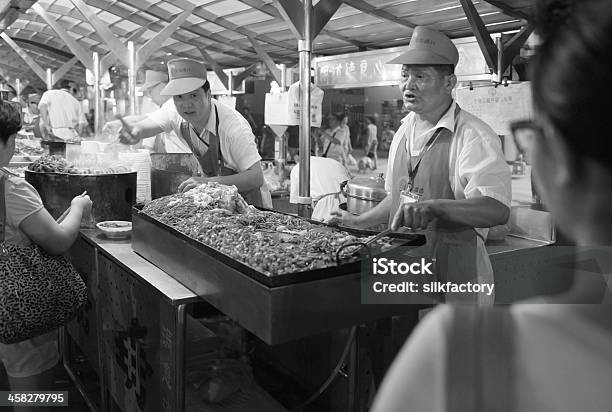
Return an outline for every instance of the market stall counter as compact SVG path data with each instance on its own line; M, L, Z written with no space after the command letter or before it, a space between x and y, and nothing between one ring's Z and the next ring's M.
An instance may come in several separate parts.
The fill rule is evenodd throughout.
M92 411L106 411L115 410L130 411L239 410L280 412L286 410L253 382L243 385L236 402L212 403L205 402L221 394L202 384L202 377L191 373L188 367L220 346L214 342L214 335L187 314L189 306L202 301L197 295L155 266L132 251L131 240L110 240L98 229L83 229L70 254L76 268L86 281L89 291L88 303L82 313L63 330L61 336L61 350L65 366ZM204 346L209 352L202 353Z

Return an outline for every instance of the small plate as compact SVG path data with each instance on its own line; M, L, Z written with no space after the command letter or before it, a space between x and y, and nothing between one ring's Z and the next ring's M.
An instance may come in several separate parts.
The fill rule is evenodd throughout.
M105 221L95 224L104 234L107 238L115 240L125 239L131 234L132 228L132 223L128 221Z

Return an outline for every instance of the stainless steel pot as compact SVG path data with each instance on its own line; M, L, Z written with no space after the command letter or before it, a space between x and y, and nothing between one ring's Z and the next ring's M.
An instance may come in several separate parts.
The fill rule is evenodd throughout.
M364 177L352 179L341 186L341 190L347 199L347 211L355 215L359 215L370 210L380 203L387 195L384 187L385 183L383 173L379 173L376 177Z

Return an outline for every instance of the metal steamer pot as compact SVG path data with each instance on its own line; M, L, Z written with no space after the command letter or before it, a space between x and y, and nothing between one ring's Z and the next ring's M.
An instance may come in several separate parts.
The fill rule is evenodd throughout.
M357 215L360 215L370 210L380 203L388 194L385 189L385 180L381 172L375 177L357 177L345 182L341 186L341 191L347 199L347 212Z

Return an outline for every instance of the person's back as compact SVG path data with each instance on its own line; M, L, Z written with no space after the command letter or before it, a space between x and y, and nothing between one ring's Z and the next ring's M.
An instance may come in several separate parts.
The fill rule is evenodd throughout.
M460 323L455 315L460 308L447 305L440 307L426 316L395 359L373 404L371 412L403 412L412 410L422 412L451 410L448 399L463 399L469 403L474 397L480 398L485 387L465 370L456 370L455 360L476 359L475 368L485 367L497 374L503 373L509 362L512 371L504 388L496 392L498 405L514 404L513 411L595 412L607 410L612 402L612 394L607 383L612 369L612 311L596 305L573 306L569 305L516 305L510 310L511 334L503 337L510 349L488 348L451 343L454 328L464 328L463 332L483 337L482 322ZM474 308L463 308L477 311L482 319L491 311ZM458 403L452 406L457 411L470 411ZM448 378L457 375L462 376L461 381Z
M39 103L39 109L44 122L51 130L54 135L63 139L70 139L78 137L79 127L87 123L83 113L82 108L78 100L66 90L49 90L44 92Z
M351 179L350 172L340 163L334 159L312 156L310 158L310 194L315 206L311 217L313 220L324 221L329 215L334 210L339 206L341 200L340 193L340 187L341 183ZM290 190L290 203L297 203L297 198L299 195L299 162L292 170L290 176L291 185Z

